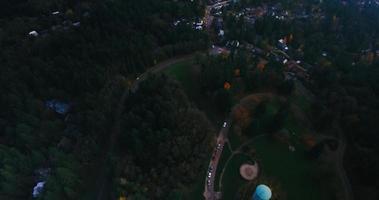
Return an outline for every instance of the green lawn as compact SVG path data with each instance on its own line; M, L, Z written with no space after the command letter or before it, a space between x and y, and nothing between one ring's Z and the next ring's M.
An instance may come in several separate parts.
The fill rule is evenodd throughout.
M285 120L284 124L284 128L288 130L292 133L294 133L298 136L299 136L305 133L309 133L309 130L297 121L292 113L290 113Z
M220 175L222 171L222 170L224 167L228 158L230 157L231 153L231 152L227 146L225 146L223 150L222 154L219 161L216 173L215 180L215 190L218 191L219 189L219 183Z
M188 60L176 63L166 68L163 72L169 76L173 77L180 82L187 93L190 94L194 92L193 75L192 77L193 72L192 67L194 64L194 59L190 59Z
M279 181L282 188L287 194L288 199L295 200L315 200L326 199L323 192L320 189L320 185L316 185L312 180L312 176L316 169L316 165L315 161L308 160L305 156L305 150L299 145L295 145L297 151L293 152L290 152L287 145L278 143L270 140L267 138L260 138L253 142L251 146L256 149L257 159L263 173L267 176L273 177Z
M226 167L225 173L223 177L222 184L223 199L227 200L231 200L235 199L236 195L241 187L242 186L247 182L241 178L239 171L240 166L245 163L249 161L250 159L248 156L240 154L236 154L230 161Z
M245 135L250 138L254 137L258 134L267 133L267 129L268 131L273 125L272 123L274 119L276 114L279 112L280 106L279 101L275 99L271 101L266 103L265 102L264 109L260 108L258 105L254 114L254 118L249 126L245 132L244 130L244 135ZM262 111L257 110L262 109Z
M233 150L235 150L243 143L241 137L240 137L235 133L234 132L233 128L231 128L229 132L228 137L230 143Z

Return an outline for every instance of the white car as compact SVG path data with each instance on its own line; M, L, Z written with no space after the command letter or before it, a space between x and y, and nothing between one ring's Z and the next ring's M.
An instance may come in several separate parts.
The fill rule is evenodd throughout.
M223 125L224 129L227 125L227 122L224 122Z

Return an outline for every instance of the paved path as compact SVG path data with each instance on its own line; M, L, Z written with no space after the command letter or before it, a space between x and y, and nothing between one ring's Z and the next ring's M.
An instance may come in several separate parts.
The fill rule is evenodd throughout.
M217 169L218 164L224 147L227 139L227 135L229 131L230 127L231 121L230 119L227 119L224 123L223 125L216 140L216 145L213 151L212 157L210 161L208 169L206 174L204 190L203 196L204 196L206 200L211 200L218 199L215 197L217 197L216 193L214 189L214 183L216 175ZM210 172L209 169L213 169Z

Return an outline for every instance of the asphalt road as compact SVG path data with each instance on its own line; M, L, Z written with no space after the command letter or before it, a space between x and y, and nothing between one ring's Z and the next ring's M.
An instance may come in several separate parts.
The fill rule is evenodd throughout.
M204 192L203 194L206 200L213 200L217 199L217 195L214 189L214 183L216 175L218 164L224 148L225 144L227 140L227 136L230 128L231 121L232 120L229 119L225 120L226 124L226 126L223 125L216 140L216 145L214 148L213 152L208 168L205 180L205 186ZM208 170L212 168L212 172Z

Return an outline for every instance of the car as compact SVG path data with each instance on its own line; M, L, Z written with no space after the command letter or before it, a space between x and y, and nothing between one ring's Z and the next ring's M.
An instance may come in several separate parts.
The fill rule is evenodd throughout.
M223 125L224 129L227 125L227 122L224 122Z

